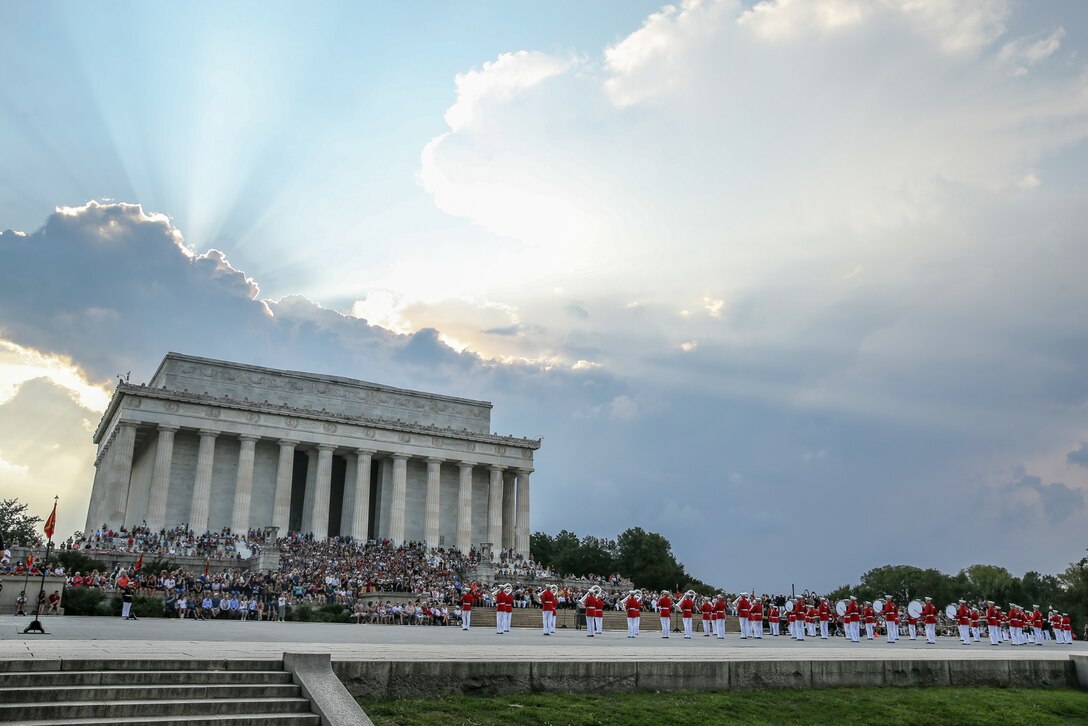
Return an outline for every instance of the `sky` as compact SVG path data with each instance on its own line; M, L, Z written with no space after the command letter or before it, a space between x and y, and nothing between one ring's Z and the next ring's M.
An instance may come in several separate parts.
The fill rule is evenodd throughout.
M1088 548L1088 285L1088 7L1074 0L689 0L685 2L419 3L37 3L0 5L0 349L0 497L17 496L44 516L58 494L60 533L83 525L93 472L93 432L119 373L146 382L167 350L310 371L492 401L495 432L542 438L532 489L532 529L612 537L632 525L661 532L694 576L734 590L831 589L884 564L910 564L953 572L975 563L1057 573Z

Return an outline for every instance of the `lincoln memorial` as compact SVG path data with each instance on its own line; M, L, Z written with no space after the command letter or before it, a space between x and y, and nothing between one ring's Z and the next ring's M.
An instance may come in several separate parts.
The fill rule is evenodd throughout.
M346 378L266 368L169 352L147 386L120 382L92 438L98 447L86 530L145 524L153 530L186 524L197 533L227 528L237 532L274 525L278 530L311 532L316 539L346 534L358 539L386 538L394 542L413 541L465 550L483 542L529 555L530 476L540 440L497 435L490 432L491 403L401 389Z

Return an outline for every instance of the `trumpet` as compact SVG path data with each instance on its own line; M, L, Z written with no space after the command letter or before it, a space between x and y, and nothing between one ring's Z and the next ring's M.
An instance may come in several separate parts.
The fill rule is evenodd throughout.
M558 594L558 589L559 591L558 585L554 584L553 584L547 589L550 589L553 594Z
M643 595L641 589L635 589L630 591L629 595L635 598L637 602L641 603L643 599Z

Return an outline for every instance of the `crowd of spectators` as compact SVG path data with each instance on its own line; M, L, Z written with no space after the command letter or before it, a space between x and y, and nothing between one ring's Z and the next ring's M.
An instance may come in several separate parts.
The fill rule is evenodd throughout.
M93 532L78 533L59 545L62 550L78 550L94 553L114 552L119 553L143 553L163 559L173 556L190 556L219 560L255 557L266 544L264 531L252 529L244 533L234 533L227 527L218 532L196 533L186 526L152 531L145 524L128 529L122 526L118 531L104 527Z

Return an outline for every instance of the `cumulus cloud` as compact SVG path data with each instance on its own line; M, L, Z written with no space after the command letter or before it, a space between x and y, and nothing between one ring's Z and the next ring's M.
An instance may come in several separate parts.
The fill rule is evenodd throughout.
M1068 464L1074 464L1083 467L1088 468L1088 443L1084 443L1077 449L1068 453L1066 458Z
M1040 477L1029 474L1021 467L1016 470L1011 481L1002 487L999 494L1002 498L1002 511L1006 521L1021 526L1035 525L1040 522L1044 525L1061 525L1070 518L1079 516L1085 510L1085 495L1083 491L1069 486L1062 482L1053 482L1045 485Z

